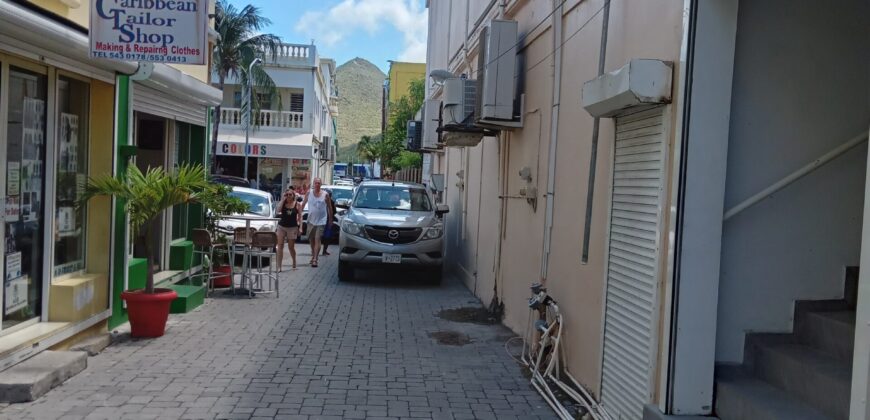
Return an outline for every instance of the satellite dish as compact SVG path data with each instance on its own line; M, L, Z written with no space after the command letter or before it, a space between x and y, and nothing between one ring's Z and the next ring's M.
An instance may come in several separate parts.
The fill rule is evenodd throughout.
M443 69L437 69L432 71L431 71L429 75L433 80L436 84L441 85L448 79L457 77L453 73L447 70Z

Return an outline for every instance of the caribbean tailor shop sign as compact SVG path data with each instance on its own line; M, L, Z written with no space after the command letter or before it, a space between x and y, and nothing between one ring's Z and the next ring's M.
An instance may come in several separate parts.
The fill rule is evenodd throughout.
M95 0L91 2L90 21L90 53L92 58L109 59L113 60L186 64L206 64L208 15L207 0Z

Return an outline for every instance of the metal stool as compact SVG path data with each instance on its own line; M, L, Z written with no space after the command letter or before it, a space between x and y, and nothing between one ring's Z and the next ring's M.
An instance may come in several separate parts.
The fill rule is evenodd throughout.
M259 293L257 294L274 293L279 297L278 274L273 268L277 258L276 250L277 242L277 234L274 232L256 232L253 235L249 253L249 263L253 263L252 259L256 259L257 269L249 268L249 272L252 279L250 294ZM264 271L263 264L263 259L268 259L268 268ZM268 287L264 287L264 277L268 282ZM253 291L256 283L257 290Z
M257 230L254 228L239 227L234 229L233 234L233 243L231 249L231 257L234 277L235 273L235 268L236 254L241 253L242 257L240 287L245 288L248 278L248 271L250 259L251 242ZM233 278L231 285L232 294L235 294L235 282Z
M216 251L228 253L227 245L222 243L214 243L210 233L204 229L193 229L192 234L192 239L194 247L193 253L201 256L203 263L208 260L208 270L191 276L191 280L198 278L203 277L207 288L206 295L214 290L214 279L226 274L214 272L215 260L215 255Z

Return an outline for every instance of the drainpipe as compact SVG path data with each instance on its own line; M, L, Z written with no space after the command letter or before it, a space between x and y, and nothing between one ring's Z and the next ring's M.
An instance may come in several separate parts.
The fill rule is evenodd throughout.
M545 195L546 203L544 238L541 268L541 283L545 282L547 278L550 252L551 248L554 211L554 195L556 176L556 165L558 130L560 103L562 56L561 44L562 40L562 24L563 2L559 0L553 0L554 12L552 16L553 34L554 66L550 137L548 159L548 169L546 191Z
M584 233L581 263L586 264L588 261L592 213L594 191L597 160L597 152L600 122L600 118L594 118L591 148L587 192L585 221L584 224ZM598 76L604 75L607 44L608 27L609 21L610 0L605 0L603 15L599 61L598 72Z

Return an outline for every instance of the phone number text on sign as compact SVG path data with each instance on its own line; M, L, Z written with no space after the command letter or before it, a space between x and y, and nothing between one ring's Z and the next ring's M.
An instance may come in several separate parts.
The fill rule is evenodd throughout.
M207 45L207 0L178 1L174 0L97 0L92 2L90 40L90 53L93 58L120 60L196 64L205 64Z

